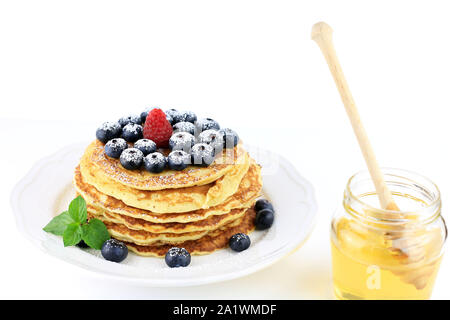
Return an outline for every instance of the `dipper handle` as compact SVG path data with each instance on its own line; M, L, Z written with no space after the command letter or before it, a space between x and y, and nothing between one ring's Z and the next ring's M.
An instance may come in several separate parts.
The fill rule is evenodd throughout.
M372 147L366 132L362 123L355 103L336 54L332 39L332 28L324 22L317 22L312 29L311 38L317 43L323 54L328 65L344 105L360 147L372 179L382 208L388 210L400 211L398 207L394 201L391 193L387 186L377 161Z

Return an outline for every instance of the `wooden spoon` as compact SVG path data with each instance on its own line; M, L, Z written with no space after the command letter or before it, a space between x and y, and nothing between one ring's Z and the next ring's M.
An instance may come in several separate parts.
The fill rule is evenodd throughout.
M387 186L364 127L361 121L358 111L337 57L332 40L332 28L324 22L318 22L313 26L311 35L312 39L318 44L324 56L339 92L354 131L377 193L381 207L386 210L395 211L400 211L399 208L392 198L392 194ZM385 234L387 242L392 244L391 251L405 263L412 262L417 263L425 258L423 245L411 238L411 235L406 235L401 231L395 236ZM408 275L402 273L402 278L405 282L412 283L419 289L424 287L427 282L423 280L429 278L422 275L412 274L410 271Z

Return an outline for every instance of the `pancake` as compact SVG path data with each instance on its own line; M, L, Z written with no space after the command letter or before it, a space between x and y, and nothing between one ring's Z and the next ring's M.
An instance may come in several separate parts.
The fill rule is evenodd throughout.
M180 243L175 244L178 247L183 247L192 255L202 255L209 254L219 249L226 248L228 245L229 240L231 236L237 233L244 233L248 234L255 229L254 228L255 211L252 209L248 209L246 213L240 222L236 224L226 226L210 233L196 240L190 240ZM153 245L147 246L143 246L130 242L125 242L129 250L139 255L144 256L164 257L167 252L174 244L166 244L156 243Z
M210 231L206 230L202 231L179 233L153 233L141 230L133 230L128 228L122 224L112 222L102 217L96 215L88 209L88 214L90 218L94 217L103 221L111 235L118 240L130 242L144 246L158 243L169 244L181 243L190 240L196 240L204 236L209 233L224 227L224 226L216 226L216 229ZM240 224L247 209L235 209L236 214L232 216L232 221L225 225L225 226L230 225L232 226Z
M160 242L172 244L190 240L196 240L202 237L208 233L208 231L202 231L186 233L151 233L143 231L132 230L123 225L110 222L103 219L99 219L103 221L107 228L110 235L118 240L122 241L135 243L135 244L144 246L154 244Z
M155 214L150 211L128 206L122 201L101 193L94 187L85 182L78 167L75 171L74 180L74 184L79 194L85 199L87 203L95 208L101 214L106 212L111 216L115 215L116 221L126 225L131 228L135 229L139 229L138 225L144 225L145 221L153 223L165 223L178 222L182 223L193 222L206 219L211 216L224 214L230 212L232 209L250 207L259 195L262 187L262 182L260 172L260 167L252 160L248 171L243 178L236 192L222 203L214 207L181 213L177 213ZM152 230L147 231L158 232L154 230ZM131 220L128 218L135 218Z
M91 163L89 154L85 154L80 161L80 172L85 182L93 186L99 191L114 198L121 200L127 205L133 207L151 211L155 214L185 212L208 208L220 204L237 191L241 181L244 176L249 169L250 163L248 154L244 151L240 159L240 163L230 165L231 169L224 175L212 183L204 185L173 189L156 190L154 191L134 189L123 184L118 183L114 180L101 169Z
M245 159L243 157L246 152L240 143L233 149L226 149L222 156L217 158L210 166L206 167L190 166L182 171L166 170L161 173L156 174L143 170L128 170L122 167L119 160L108 157L104 152L104 144L96 139L86 149L84 156L89 164L96 167L107 178L118 183L134 189L145 190L160 190L172 188L182 188L194 186L206 185L215 181L222 177L232 170L235 163L244 163Z
M227 224L241 217L245 213L244 210L234 209L227 213L219 215L214 215L202 220L189 223L179 223L175 222L165 223L154 223L143 220L108 212L88 205L88 210L94 215L104 221L123 225L132 230L140 230L155 233L182 233L214 230Z

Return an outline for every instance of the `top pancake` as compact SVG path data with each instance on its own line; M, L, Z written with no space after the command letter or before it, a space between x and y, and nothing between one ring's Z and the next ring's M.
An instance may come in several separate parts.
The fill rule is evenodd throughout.
M251 159L249 169L241 181L237 191L219 205L206 209L202 209L181 213L175 213L155 214L150 211L128 206L122 201L107 195L100 192L93 186L85 182L78 166L76 169L74 177L74 184L79 194L83 196L87 203L95 207L99 211L109 212L128 217L133 220L128 219L128 223L135 227L136 223L135 220L144 220L152 223L161 224L174 222L183 223L193 222L203 220L214 215L221 215L230 212L232 209L250 207L259 195L262 187L262 182L260 172L260 167ZM128 224L124 221L123 223Z
M232 168L226 174L213 182L206 185L188 187L173 189L173 188L161 190L143 190L135 189L123 184L118 183L97 166L91 164L89 155L85 154L81 159L80 164L80 171L84 181L102 193L122 201L127 205L133 207L151 211L156 214L167 213L175 213L192 211L204 208L208 208L220 204L237 191L242 179L249 169L250 164L249 155L243 150L241 162L229 165Z
M151 173L143 169L139 170L128 170L123 167L118 159L114 159L107 156L104 151L104 144L96 139L87 148L83 157L86 158L90 165L94 166L110 179L131 188L142 190L160 190L172 188L180 188L205 185L217 180L233 169L233 164L244 162L245 151L242 146L242 144L238 144L234 149L226 149L210 166L206 167L190 166L182 171L166 170L157 174Z

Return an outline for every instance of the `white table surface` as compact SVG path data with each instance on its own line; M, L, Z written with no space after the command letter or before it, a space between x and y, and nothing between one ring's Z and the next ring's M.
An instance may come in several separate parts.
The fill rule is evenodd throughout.
M330 160L325 152L320 152L321 148L315 148L311 136L320 145L325 145L329 139L327 135L318 131L302 130L296 133L303 137L298 143L303 146L292 152L284 152L285 156L289 155L300 172L315 185L319 208L317 224L310 238L302 248L267 269L240 279L210 285L185 288L153 288L125 285L121 282L100 280L78 268L42 253L20 234L15 228L13 216L8 205L9 191L34 160L46 155L66 144L62 136L50 138L54 130L73 130L77 128L90 133L96 125L74 125L70 123L40 122L28 122L23 123L33 132L39 132L40 137L50 142L40 150L38 146L30 146L29 153L34 155L2 161L1 166L9 168L2 174L1 201L5 204L2 215L5 227L0 235L0 243L9 244L1 250L7 258L0 267L0 280L2 284L0 291L0 298L61 298L168 299L311 299L332 299L329 235L329 227L331 216L339 204L346 179L354 169L348 162L360 162L346 159L340 156L333 160L333 168L328 167ZM447 287L450 279L450 256L446 255L442 263L433 298L442 299L449 298ZM6 143L5 150L20 154L20 146L16 143ZM264 131L254 132L254 136L246 140L254 142L263 141ZM441 190L449 190L450 184L440 180ZM6 128L12 130L15 125L7 121ZM340 174L332 173L336 168L341 168ZM281 134L290 135L292 131L284 130ZM302 150L316 150L307 154ZM446 209L443 215L448 216Z
M447 202L450 192L449 104L450 42L446 41L450 24L447 1L381 1L371 4L359 1L227 1L227 5L206 1L137 1L130 5L107 1L13 1L0 3L0 168L1 233L0 298L227 299L332 299L329 233L331 216L340 203L346 181L354 173L364 168L364 163L333 82L319 50L309 38L310 28L315 21L326 20L335 28L335 41L339 55L381 165L417 171L435 181L443 193L443 217L450 219ZM17 231L9 204L10 191L15 184L37 160L69 144L92 139L98 124L153 104L192 110L203 116L210 116L237 130L245 141L282 154L315 186L319 208L317 224L310 238L302 248L267 269L237 280L197 287L164 289L130 286L118 282L100 280L75 267L42 253ZM450 299L450 257L447 252L443 260L433 294L434 299Z

